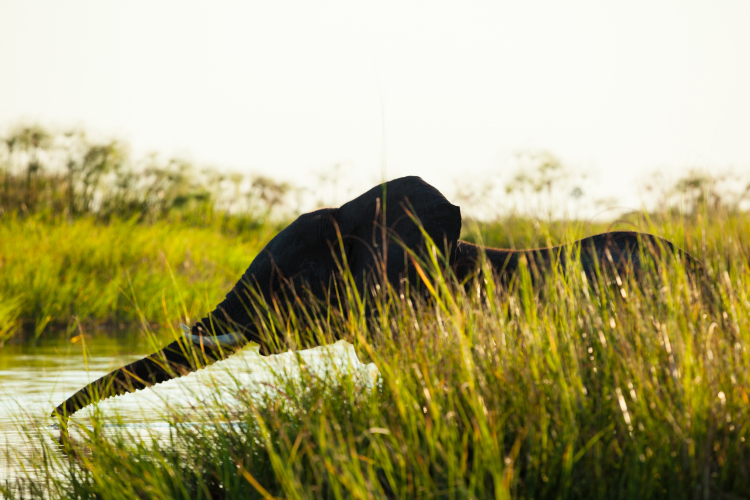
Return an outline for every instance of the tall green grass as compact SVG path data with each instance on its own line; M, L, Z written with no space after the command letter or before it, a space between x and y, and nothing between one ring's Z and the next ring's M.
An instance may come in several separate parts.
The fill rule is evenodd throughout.
M353 343L361 359L376 363L382 377L371 387L345 371L321 378L306 370L293 379L280 373L272 389L257 393L254 387L237 387L237 400L208 402L197 425L180 425L190 416L173 413L170 440L138 439L124 431L104 435L99 417L89 420L87 436L69 445L70 460L33 437L36 470L0 489L8 498L45 494L52 498L555 498L747 498L750 494L750 398L750 271L744 247L750 234L749 220L739 217L711 225L665 222L651 229L674 240L703 259L706 269L698 281L672 262L658 263L641 280L605 274L586 280L579 266L551 272L542 286L534 286L524 268L508 289L489 278L463 286L437 260L422 262L427 297L417 297L386 289L361 298L351 286L341 292L350 307L332 309L317 317L277 317L267 327L295 325L287 332L295 343L308 338L344 338ZM364 316L364 300L371 302L372 315Z
M110 328L132 328L143 323L162 327L180 318L183 323L198 320L229 290L277 228L270 224L259 226L250 231L227 231L218 223L204 227L163 221L147 224L114 219L105 224L89 216L70 221L63 217L40 215L21 217L9 215L2 218L0 235L0 343L23 328L27 338L38 337L53 327L71 332L90 334Z

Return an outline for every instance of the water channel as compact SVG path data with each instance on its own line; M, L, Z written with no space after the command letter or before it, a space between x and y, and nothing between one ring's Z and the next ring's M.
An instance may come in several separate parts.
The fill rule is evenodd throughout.
M89 338L85 347L69 340L47 341L35 346L7 345L0 350L0 481L11 480L21 474L19 467L26 462L34 439L53 439L58 433L49 414L54 407L83 386L116 368L140 358L153 351L149 344L132 336ZM293 377L299 366L299 358L291 353L263 357L251 346L223 361L189 375L150 388L103 401L97 406L106 424L114 430L124 427L147 436L170 430L165 416L171 409L183 412L198 411L206 406L203 402L215 397L218 390L228 402L238 390L262 391L273 385L281 372ZM340 341L333 345L306 350L299 353L303 363L324 375L332 370L354 371L371 384L377 377L378 371L374 364L361 364L351 344ZM77 413L73 419L76 424L85 425L91 408Z

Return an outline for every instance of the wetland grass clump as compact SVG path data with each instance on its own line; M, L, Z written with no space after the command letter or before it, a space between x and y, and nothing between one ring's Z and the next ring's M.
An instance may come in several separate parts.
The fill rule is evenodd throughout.
M143 322L166 327L172 319L170 311L177 311L183 322L201 315L213 298L223 295L276 230L274 224L266 224L246 232L224 232L219 222L202 228L166 220L145 224L130 220L113 219L104 224L92 217L81 217L73 221L58 216L38 215L19 217L12 215L0 216L0 298L8 298L0 303L0 343L10 338L14 331L26 335L17 335L20 343L56 329L73 333L80 325L84 334L107 329L134 329Z
M364 299L350 287L340 292L345 307L331 309L322 319L283 316L268 325L269 331L283 325L296 339L342 337L353 344L361 360L375 363L381 376L370 385L345 370L323 377L303 368L295 378L279 373L272 385L238 387L231 404L218 398L196 414L171 413L169 439L133 437L126 431L103 435L98 417L87 420L88 436L68 444L69 459L39 441L25 477L0 487L7 498L20 498L22 489L54 498L527 498L745 498L750 491L750 400L750 270L741 243L750 234L747 221L739 220L678 242L704 261L705 271L694 277L673 261L657 263L640 279L603 273L587 280L577 265L550 271L542 285L535 285L524 267L508 288L488 279L461 286L437 259L423 263L425 296L383 289ZM704 253L683 242L703 242ZM364 300L370 303L371 315L364 316Z

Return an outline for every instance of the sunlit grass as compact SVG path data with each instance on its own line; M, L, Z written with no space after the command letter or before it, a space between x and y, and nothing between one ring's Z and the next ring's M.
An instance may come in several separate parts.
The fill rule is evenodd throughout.
M0 225L0 315L0 342L24 326L27 334L39 336L52 325L79 334L108 327L130 329L144 322L163 326L179 318L184 322L198 319L231 288L253 258L275 231L275 226L267 225L248 232L227 233L217 224L202 228L162 221L151 224L139 224L134 221L111 220L104 225L93 218L80 218L71 223L63 217L30 216L22 218L6 215Z
M342 337L353 344L363 362L374 362L382 376L374 385L344 371L322 377L307 369L292 377L280 374L269 388L239 386L232 400L211 400L196 414L170 414L171 432L169 440L129 436L128 431L101 433L101 418L88 421L92 433L70 445L78 458L66 459L37 439L36 471L2 491L12 498L24 487L59 498L534 498L704 498L726 493L742 498L750 492L750 458L745 444L750 437L750 343L750 276L744 247L750 236L749 220L739 216L712 225L651 221L650 231L672 239L704 261L706 271L697 279L669 261L639 279L606 275L592 282L576 266L552 272L543 285L534 287L524 270L508 289L488 280L461 287L437 260L420 264L429 283L424 299L388 289L362 298L349 286L340 293L351 306L308 317L276 317L267 326L296 325L289 335L293 344L304 345L305 339ZM364 316L363 300L370 302L372 315Z

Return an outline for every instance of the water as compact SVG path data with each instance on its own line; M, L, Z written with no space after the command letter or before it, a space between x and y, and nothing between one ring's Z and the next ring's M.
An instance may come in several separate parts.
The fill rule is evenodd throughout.
M28 461L34 442L41 439L52 440L58 435L50 414L54 407L86 384L121 366L154 352L147 344L131 338L87 340L85 357L81 345L66 341L48 342L36 347L22 346L7 346L0 350L0 480L11 479L22 473L18 468ZM148 389L106 400L97 405L106 424L112 429L127 427L129 431L146 437L169 432L169 426L164 416L169 410L197 413L208 408L205 403L218 397L229 405L239 390L258 392L271 391L279 373L294 377L299 369L298 358L291 353L275 356L261 357L254 348L248 347L227 359L202 370ZM304 363L324 377L332 370L354 371L366 384L371 385L379 375L374 364L361 364L350 344L340 341L333 345L306 350L299 353ZM71 420L73 425L85 425L92 407L77 413Z

